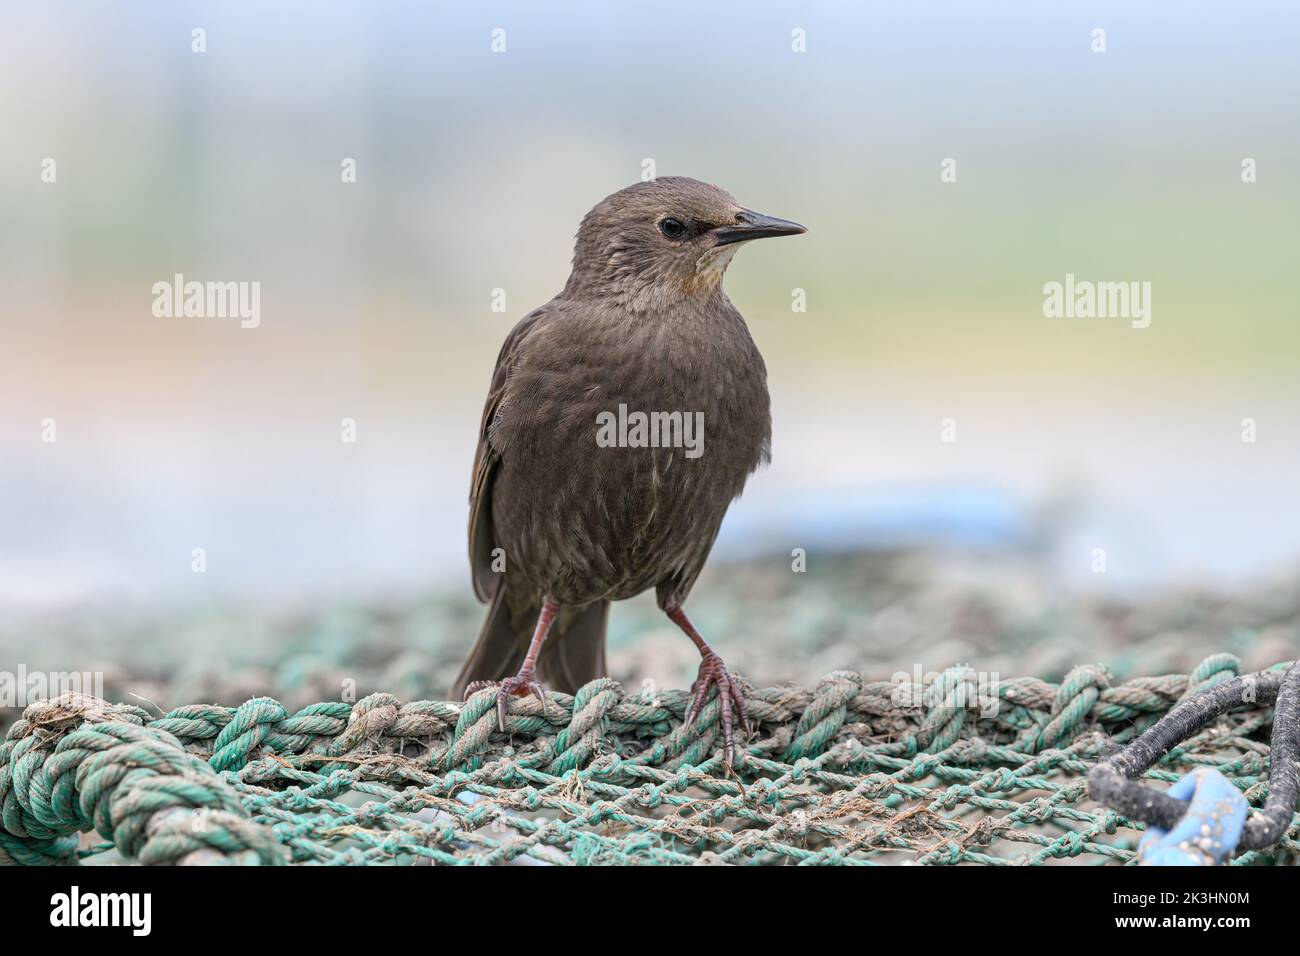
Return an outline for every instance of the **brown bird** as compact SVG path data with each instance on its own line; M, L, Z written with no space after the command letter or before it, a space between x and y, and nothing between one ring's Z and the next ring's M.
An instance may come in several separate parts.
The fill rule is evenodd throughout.
M659 606L691 639L703 655L685 722L691 725L716 686L728 766L732 758L735 724L746 719L744 697L721 660L698 633L683 610L732 500L739 496L749 475L770 458L770 417L765 365L742 317L722 290L723 273L740 244L753 239L804 233L804 226L747 210L722 188L687 178L667 177L632 185L604 199L585 216L578 230L571 274L561 294L521 319L500 349L480 427L470 495L469 547L474 589L480 600L491 603L485 624L451 692L459 696L496 683L499 723L504 730L509 695L545 697L541 682L568 693L605 673L605 635L610 603L655 587Z

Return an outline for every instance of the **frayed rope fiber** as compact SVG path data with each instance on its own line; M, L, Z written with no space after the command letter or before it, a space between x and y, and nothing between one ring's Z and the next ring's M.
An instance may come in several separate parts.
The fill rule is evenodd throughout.
M354 704L327 701L290 713L272 698L255 698L236 708L188 704L158 718L140 708L73 694L30 705L0 745L0 864L67 863L109 852L146 864L798 864L803 865L1133 863L1142 824L1090 798L1086 775L1188 697L1240 676L1237 658L1218 653L1191 673L1112 682L1104 666L1075 667L1059 685L1028 677L986 683L969 667L949 668L928 685L865 681L857 672L834 671L813 687L747 688L749 731L733 775L723 769L717 701L711 698L694 727L683 727L688 692L628 693L613 679L594 680L576 693L514 700L505 732L498 730L493 691L478 692L463 705L374 694ZM1169 785L1196 768L1215 768L1255 807L1267 799L1271 706L1227 706L1144 770L1146 781ZM1293 813L1273 844L1235 856L1234 864L1295 862L1300 850ZM1280 682L1281 665L1261 677L1272 687ZM81 839L92 829L108 843Z

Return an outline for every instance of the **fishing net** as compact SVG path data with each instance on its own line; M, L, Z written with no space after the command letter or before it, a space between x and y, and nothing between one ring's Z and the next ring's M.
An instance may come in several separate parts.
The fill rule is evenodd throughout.
M357 702L319 702L291 712L270 697L235 706L189 705L161 714L74 693L30 705L0 745L0 862L23 864L65 862L375 864L642 864L957 865L1124 864L1133 862L1143 826L1089 798L1087 774L1189 696L1239 676L1238 658L1215 653L1186 675L1141 677L1117 683L1103 666L1077 666L1058 684L1031 677L989 680L967 667L951 667L928 680L873 682L852 671L835 671L813 685L747 689L749 726L743 754L729 773L721 758L717 703L710 699L695 727L683 727L687 691L628 691L610 678L590 682L576 693L513 701L505 731L498 729L494 695L489 689L460 704L373 694ZM1169 750L1141 779L1162 788L1196 768L1216 768L1256 807L1267 797L1272 706L1234 706ZM1294 863L1300 830L1294 817L1278 843L1235 856L1233 864Z

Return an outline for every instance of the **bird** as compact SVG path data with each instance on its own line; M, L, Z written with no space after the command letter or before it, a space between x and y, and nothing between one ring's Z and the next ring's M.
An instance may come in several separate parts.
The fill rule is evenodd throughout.
M498 356L481 420L470 491L469 552L474 592L489 608L479 636L450 692L455 700L494 685L499 728L505 731L509 698L535 695L546 712L545 685L568 694L606 673L605 638L610 605L654 588L658 606L695 645L702 656L684 722L691 727L716 689L726 765L731 768L736 734L748 721L742 687L691 622L683 607L717 537L724 515L753 472L770 461L771 415L765 363L740 313L722 289L724 273L739 247L755 239L802 234L806 227L741 206L726 189L686 177L660 177L635 183L600 200L579 223L570 276L558 296L524 316L507 336Z

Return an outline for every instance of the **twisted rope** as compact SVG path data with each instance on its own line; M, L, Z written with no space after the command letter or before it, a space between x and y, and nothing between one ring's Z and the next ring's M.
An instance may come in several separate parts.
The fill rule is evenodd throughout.
M1030 863L1087 853L1127 861L1132 851L1102 841L1130 822L1112 810L1082 810L1087 769L1198 688L1235 677L1241 668L1231 655L1214 655L1189 675L1150 676L1115 685L1102 666L1078 666L1060 684L1020 677L982 687L970 667L951 667L928 685L865 681L857 672L834 671L813 687L745 688L751 726L735 780L722 778L718 701L710 699L693 728L683 727L689 692L629 693L609 678L590 682L576 693L513 700L504 733L498 728L493 690L480 691L462 705L433 700L403 704L391 694L312 705L292 714L270 697L235 706L187 705L156 718L139 708L70 695L29 707L0 746L0 862L32 864L76 859L75 833L94 828L126 856L142 862L299 862L360 863L412 858L444 863L501 863L525 854L547 862L796 862L807 865L869 862L870 854L908 849L923 863L1010 862L984 849L994 843L1031 846ZM1168 760L1210 762L1255 793L1268 748L1249 739L1269 714L1230 715L1240 753L1230 760L1207 757L1201 737L1184 742ZM1170 781L1177 775L1157 765L1147 776ZM369 798L361 807L339 799L350 792Z
M92 828L114 843L123 856L145 863L278 863L285 855L270 832L252 822L237 796L205 761L186 750L167 730L143 725L144 713L137 708L114 706L85 695L69 694L29 706L0 746L0 817L7 838L0 846L14 862L67 861L77 846L69 836Z
M448 769L474 766L507 744L543 740L557 771L586 765L598 753L611 751L627 740L648 742L654 750L645 761L658 765L689 754L692 763L703 762L720 728L716 697L704 708L695 734L681 728L690 693L679 690L662 691L651 700L640 694L626 695L618 683L605 677L587 684L574 695L548 693L546 711L534 697L513 700L504 734L496 726L493 691L479 691L463 705L438 701L399 702L392 694L374 694L354 704L331 702L313 704L291 715L272 698L256 698L234 708L217 705L186 705L155 719L136 707L117 705L118 718L169 733L187 747L209 753L214 770L237 770L264 753L342 755L363 751L397 751L414 742L429 750L433 763ZM1023 737L1027 724L1035 733L1021 744L1030 753L1074 739L1081 731L1164 713L1195 685L1184 675L1141 678L1111 688L1103 668L1089 664L1072 670L1059 686L1034 678L1006 679L980 692L1004 703L994 718L981 718L974 673L967 667L949 668L928 686L891 682L866 683L857 672L835 671L813 687L745 688L752 722L789 737L781 756L788 762L823 752L847 723L890 719L907 730L899 750L941 749L977 722L994 732L1007 731ZM1240 669L1232 657L1232 667L1217 672L1234 674Z

